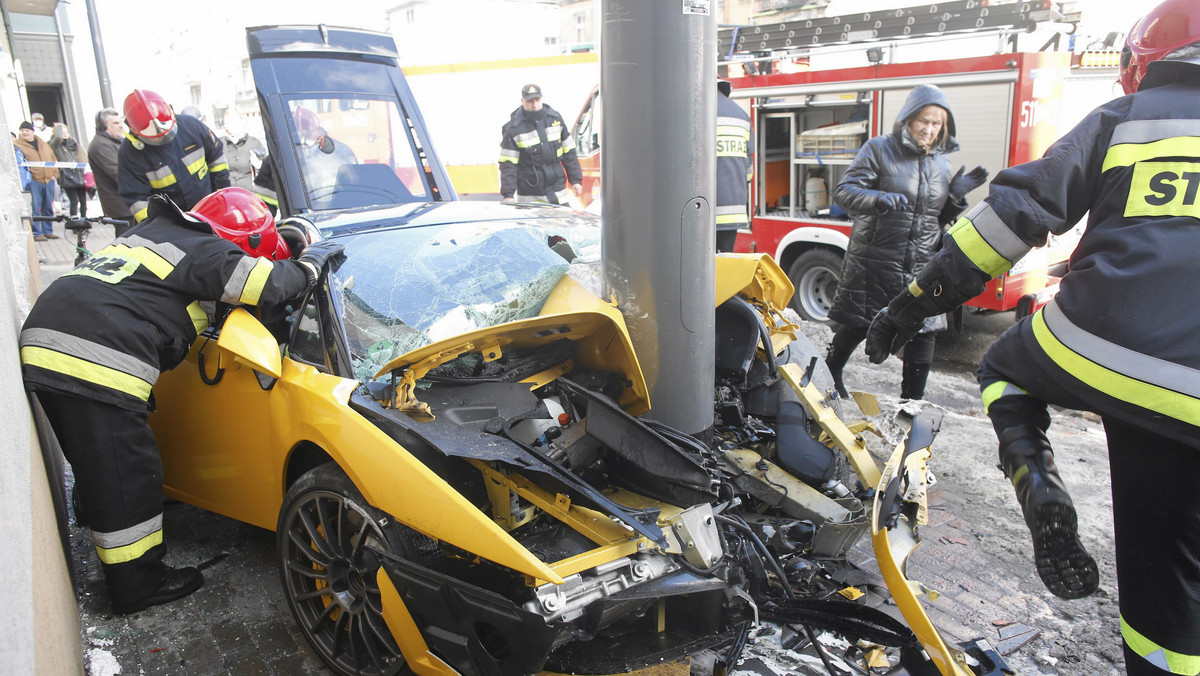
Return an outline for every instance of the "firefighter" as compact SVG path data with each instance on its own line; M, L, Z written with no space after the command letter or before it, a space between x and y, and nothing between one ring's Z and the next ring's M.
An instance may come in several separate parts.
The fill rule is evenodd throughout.
M180 364L196 337L210 322L205 306L217 302L271 306L299 296L314 285L326 260L340 251L340 245L324 242L307 247L296 262L287 258L291 250L276 233L274 222L264 204L243 188L225 188L201 200L188 214L161 195L149 198L149 217L78 267L54 281L39 297L20 332L20 351L25 388L35 393L76 476L75 497L102 563L113 611L121 615L184 597L202 586L203 579L197 568L172 568L163 563L162 500L162 463L147 419L152 387L161 372Z
M1047 440L1047 404L1096 412L1103 419L1110 456L1121 630L1128 674L1200 674L1200 458L1200 312L1178 294L1181 287L1200 275L1196 228L1200 228L1200 4L1192 0L1166 0L1132 27L1121 58L1121 83L1127 95L1097 108L1037 160L1002 171L991 184L989 196L956 223L933 262L873 320L865 348L872 362L881 363L919 329L925 317L944 312L981 293L987 280L1009 269L1034 246L1044 245L1050 232L1062 234L1087 213L1087 225L1054 301L1004 333L987 352L978 371L984 405L998 435L1000 466L1012 482L1032 536L1036 569L1050 591L1070 600L1091 594L1098 586L1098 568L1076 533L1076 514Z
M530 84L522 87L522 105L513 111L509 121L503 126L499 162L502 202L547 202L553 204L568 204L582 193L582 174L576 153L574 139L560 114L549 106L542 103L542 91L538 85ZM570 189L565 188L569 178Z
M126 133L118 153L118 187L122 200L127 204L137 223L146 218L149 196L162 193L184 210L192 208L200 199L217 190L231 185L223 145L203 122L189 115L176 115L162 97L153 91L136 89L124 101L125 122L131 131Z
M751 133L749 116L742 107L729 98L733 86L727 81L721 79L718 83L717 134L716 228L716 251L721 252L733 252L737 230L749 226L748 203L748 184L752 177L752 167L749 154Z

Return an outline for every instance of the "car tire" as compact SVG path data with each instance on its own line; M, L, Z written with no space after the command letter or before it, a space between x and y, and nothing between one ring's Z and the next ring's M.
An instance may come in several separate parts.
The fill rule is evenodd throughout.
M830 324L829 313L835 299L842 267L842 256L830 249L814 248L804 252L793 261L787 273L795 288L795 292L789 305L805 320L826 324Z
M380 566L379 558L372 548L405 557L402 527L369 504L337 464L330 462L305 473L289 488L281 508L276 533L278 565L287 602L300 629L313 650L336 674L406 674L411 673L382 615L382 604L376 576Z

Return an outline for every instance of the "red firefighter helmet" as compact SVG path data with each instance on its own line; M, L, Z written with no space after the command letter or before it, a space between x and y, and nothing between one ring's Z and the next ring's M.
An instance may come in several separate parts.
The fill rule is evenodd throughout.
M274 260L283 260L290 257L290 249L284 239L279 237L273 217L264 202L247 189L239 187L228 187L219 190L201 199L188 214L208 224L217 235L234 243L249 255Z
M177 121L173 110L159 94L148 90L136 89L124 100L124 114L126 124L137 138L150 145L159 146L169 143L177 134Z
M1147 83L1147 74L1150 64L1158 62L1154 69L1167 76L1173 67L1179 65L1190 66L1194 64L1200 65L1200 60L1196 56L1168 59L1169 55L1182 48L1200 42L1200 4L1192 0L1166 0L1150 11L1135 23L1129 32L1121 56L1119 80L1126 94L1134 93L1144 84L1163 84L1154 77Z

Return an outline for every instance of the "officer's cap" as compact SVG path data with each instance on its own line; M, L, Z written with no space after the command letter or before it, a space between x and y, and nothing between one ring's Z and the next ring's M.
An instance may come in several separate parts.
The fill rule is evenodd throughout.
M542 92L539 86L535 84L526 84L521 91L523 100L528 101L542 98Z

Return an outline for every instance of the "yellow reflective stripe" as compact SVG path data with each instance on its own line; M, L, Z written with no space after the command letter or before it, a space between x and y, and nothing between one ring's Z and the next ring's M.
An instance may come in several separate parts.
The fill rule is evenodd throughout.
M556 154L556 156L560 157L567 152L568 152L568 150L565 146L561 146L557 149Z
M163 533L160 529L129 545L108 549L96 546L98 556L103 563L108 564L124 563L135 560L143 555L152 548L163 543Z
M1200 162L1139 162L1134 165L1129 184L1129 193L1123 214L1127 217L1148 216L1184 216L1200 219L1200 206L1197 202L1197 193L1200 186Z
M164 280L174 269L174 265L152 250L144 247L129 247L125 244L114 244L100 251L96 256L107 256L137 263L145 267L159 278Z
M257 305L262 292L273 269L273 263L265 258L259 258L248 276L240 297L240 302L244 304Z
M1003 396L1013 396L1024 395L1028 396L1028 392L1022 388L1005 381L997 381L983 389L981 393L981 398L985 408L985 415L990 409L990 405Z
M193 301L186 308L197 335L204 331L210 324L208 315L201 306L200 301Z
M1122 615L1120 623L1121 634L1126 644L1136 653L1158 668L1166 670L1173 674L1178 674L1188 676L1197 676L1200 672L1200 656L1185 654L1169 650L1160 646L1130 626Z
M499 158L499 162L504 163L502 162L507 162L515 164L519 164L519 158L515 157L511 157L502 155Z
M162 189L175 184L176 183L176 179L173 173L161 178L152 179L149 181L152 188L157 189Z
M577 147L572 136L568 135L562 143L562 148L568 151L573 150Z
M1011 482L1014 487L1030 472L1028 464L1023 464L1015 471L1010 479Z
M960 219L947 233L955 242L963 253L978 268L990 277L995 277L1007 271L1012 267L1012 263L1003 256L985 240L970 220L964 217Z
M202 177L203 177L205 171L208 167L207 163L202 153L199 158L187 164L186 167L189 173Z
M209 166L209 170L213 172L224 171L228 170L228 163L219 163L217 164Z
M1129 166L1141 161L1167 157L1193 157L1200 156L1200 137L1189 136L1168 138L1148 143L1136 144L1117 144L1108 149L1102 167L1102 173L1114 168Z
M275 191L256 185L253 191L254 194L266 203L274 206L278 206L277 195Z
M155 382L160 372L156 364L149 364L129 354L78 336L48 328L31 327L23 330L20 335L20 347L35 347L44 348L55 352L73 355L86 361L102 365L134 376L148 382Z
M717 206L715 221L718 224L743 223L748 221L748 217L745 205L732 205L728 206Z
M525 148L540 144L540 138L536 130L514 136L513 141L518 148Z
M1054 362L1068 373L1091 387L1119 400L1195 425L1200 426L1200 399L1124 375L1083 356L1064 344L1050 329L1044 317L1046 308L1042 308L1034 315L1032 324L1035 337L1039 345Z
M131 207L131 211L136 221L139 222L145 219L148 214L148 201L137 201Z
M20 349L21 363L42 368L125 393L143 400L148 400L153 384L127 373L46 348L31 346L25 346Z
M718 134L722 128L731 128L743 130L747 138L749 137L750 124L748 120L744 120L738 117L724 116L718 116L717 121Z

